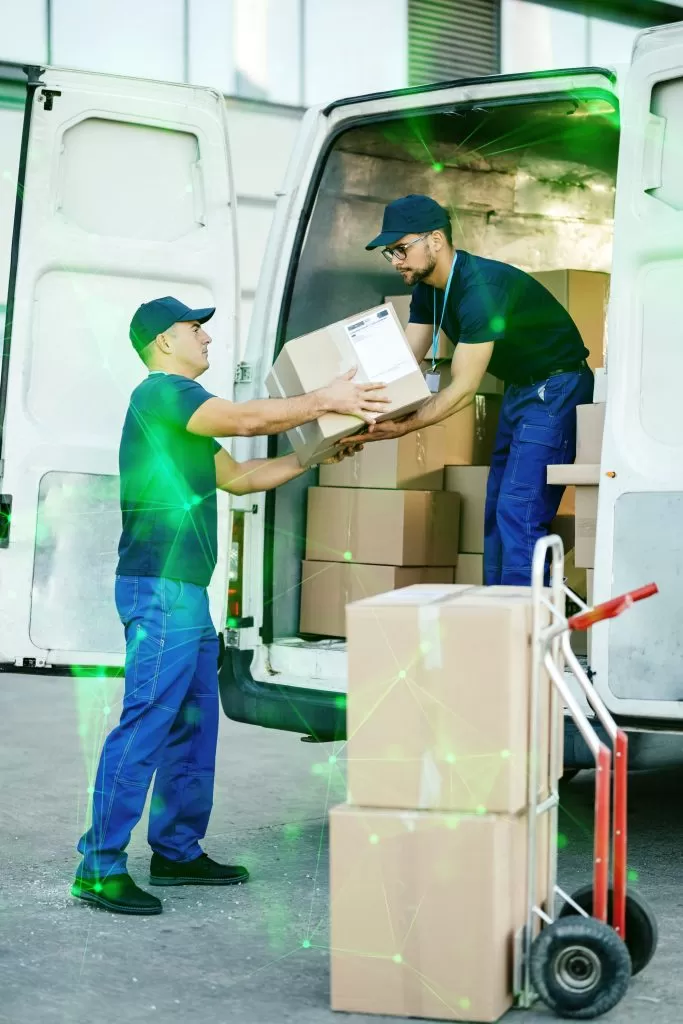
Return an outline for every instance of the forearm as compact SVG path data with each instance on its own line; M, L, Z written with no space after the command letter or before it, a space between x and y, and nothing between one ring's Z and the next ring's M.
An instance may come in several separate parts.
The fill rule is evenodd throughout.
M454 380L449 386L426 401L405 423L412 430L424 429L428 426L438 423L461 410L473 402L476 394L476 386L464 386Z
M257 399L242 403L236 409L235 436L257 436L283 433L295 427L312 421L329 411L322 391L317 391L309 394L287 399Z
M283 484L305 472L300 465L296 456L293 454L272 459L255 459L236 464L234 475L219 484L220 488L233 494L238 495L270 490Z

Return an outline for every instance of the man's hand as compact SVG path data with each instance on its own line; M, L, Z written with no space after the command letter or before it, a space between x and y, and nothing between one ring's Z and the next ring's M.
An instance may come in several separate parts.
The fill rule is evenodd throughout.
M364 438L365 441L372 442L398 438L419 428L419 426L415 421L412 415L399 420L386 420L374 426L371 430Z
M326 411L357 416L373 428L376 416L386 411L386 406L391 400L386 393L386 387L382 382L354 383L353 378L358 370L356 366L346 373L335 379L332 384L318 392L323 401Z
M341 462L346 458L350 457L363 450L364 443L356 442L352 442L348 439L343 439L337 443L337 451L331 456L324 460L322 464L333 464Z

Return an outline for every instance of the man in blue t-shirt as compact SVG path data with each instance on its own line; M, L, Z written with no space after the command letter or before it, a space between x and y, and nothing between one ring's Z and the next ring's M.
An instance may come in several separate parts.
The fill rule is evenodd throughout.
M192 310L175 298L166 297L141 305L131 321L130 340L150 373L132 394L122 433L119 462L122 526L114 596L126 639L125 687L121 720L105 741L94 786L92 824L77 845L82 858L72 890L73 895L111 911L133 914L160 914L162 902L137 886L128 873L126 849L133 828L141 817L152 776L156 772L147 836L152 850L150 884L232 884L248 881L244 867L218 864L202 852L198 842L205 836L212 805L218 721L218 638L210 616L207 589L217 561L217 488L236 494L272 489L303 473L295 455L237 463L213 438L281 433L331 412L355 415L370 424L389 400L382 384L355 384L352 371L317 392L290 399L256 400L238 404L212 396L195 380L207 369L210 338L203 326L214 314L214 308ZM340 449L340 458L361 447L352 441Z
M484 584L529 585L535 541L547 534L562 497L563 487L547 485L547 465L574 462L576 439L576 406L593 401L593 374L585 361L588 352L569 313L538 281L513 266L454 249L448 212L427 195L409 195L386 206L381 233L367 245L367 250L382 247L382 252L401 275L406 286L414 287L406 335L418 362L436 351L440 327L455 345L451 384L433 396L415 413L400 421L384 421L366 440L371 441L395 437L441 421L472 403L486 370L506 383L488 481L485 513ZM437 392L438 378L434 372L426 374L430 389Z

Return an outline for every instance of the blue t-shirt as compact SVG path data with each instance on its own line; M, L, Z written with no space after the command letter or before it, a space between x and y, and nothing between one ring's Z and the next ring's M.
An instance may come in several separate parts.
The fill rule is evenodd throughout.
M119 452L120 490L123 529L119 545L118 575L164 577L205 586L209 584L217 559L217 511L215 454L221 447L213 438L194 435L186 430L189 419L202 404L213 396L195 381L179 375L152 373L133 391L124 424Z
M455 268L443 321L443 329L453 343L473 344L494 341L494 350L488 369L493 375L509 383L522 382L526 379L541 380L554 370L573 367L589 354L571 317L558 300L541 284L523 271L502 262L482 258L458 249ZM437 326L444 309L444 292L420 282L414 289L410 309L410 323L433 324L435 296Z

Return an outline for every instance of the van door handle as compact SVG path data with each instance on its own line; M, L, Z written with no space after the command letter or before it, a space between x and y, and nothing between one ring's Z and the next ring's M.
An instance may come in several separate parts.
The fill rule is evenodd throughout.
M195 222L202 226L206 226L204 183L201 164L201 159L191 165L191 185L193 200L193 213Z
M644 145L642 174L643 178L643 191L650 192L662 186L662 169L666 128L666 118L650 114L645 130L644 137L645 141Z

